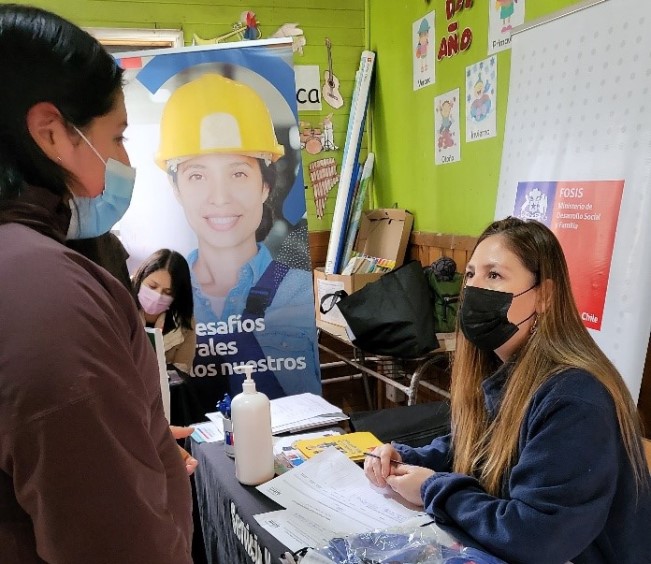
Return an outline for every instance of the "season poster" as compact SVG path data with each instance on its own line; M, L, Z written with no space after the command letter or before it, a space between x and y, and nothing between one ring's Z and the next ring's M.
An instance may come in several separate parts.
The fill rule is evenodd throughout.
M489 12L488 53L490 55L511 48L511 33L513 28L524 23L525 15L525 0L488 0L487 5Z
M435 163L438 165L459 162L461 159L460 151L459 96L459 89L456 89L437 96L434 101L435 119Z
M413 78L413 89L418 90L435 83L435 59L434 55L435 45L435 31L434 27L435 17L435 12L433 11L415 21L412 25L412 44Z
M493 55L466 68L466 142L478 141L497 136L496 116L497 94L497 57Z

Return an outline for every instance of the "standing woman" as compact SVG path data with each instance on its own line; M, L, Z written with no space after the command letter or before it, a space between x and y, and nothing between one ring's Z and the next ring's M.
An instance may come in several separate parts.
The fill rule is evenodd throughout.
M141 318L146 327L160 328L162 330L166 362L174 366L186 374L190 372L195 354L196 340L194 329L192 289L188 264L184 257L177 252L167 249L161 249L147 258L139 268L133 278L134 291L138 301Z
M69 22L38 8L0 4L0 62L4 80L0 93L0 359L0 551L3 564L41 562L190 563L191 511L190 488L184 465L163 414L156 359L130 294L112 275L62 244L66 237L92 237L107 231L129 204L134 177L123 143L127 120L122 89L122 71L96 40Z
M649 471L643 457L637 411L623 379L584 327L572 294L567 266L559 241L547 227L540 222L508 218L491 224L481 235L469 261L459 314L459 329L451 382L452 433L420 448L387 444L375 450L382 460L365 460L365 472L373 484L388 485L408 500L424 506L437 523L452 527L467 543L476 544L512 564L609 564L649 562L651 552ZM401 460L407 465L391 465L390 458Z

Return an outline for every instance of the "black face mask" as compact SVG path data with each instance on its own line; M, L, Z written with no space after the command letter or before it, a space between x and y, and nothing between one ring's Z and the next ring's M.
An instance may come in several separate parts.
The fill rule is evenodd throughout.
M518 324L508 321L507 314L513 299L526 293L533 289L536 285L518 294L485 289L471 286L464 289L463 298L459 312L459 326L465 337L478 348L485 351L493 351L500 347L516 334L520 325L535 315L535 311L529 316Z

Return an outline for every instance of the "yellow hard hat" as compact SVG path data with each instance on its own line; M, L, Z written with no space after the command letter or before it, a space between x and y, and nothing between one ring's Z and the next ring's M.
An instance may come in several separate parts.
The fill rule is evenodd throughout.
M278 143L269 111L264 101L255 90L248 86L215 73L208 73L176 89L165 105L160 126L160 143L155 159L158 166L166 171L173 169L175 164L189 157L214 153L242 154L275 162L284 155L284 147Z

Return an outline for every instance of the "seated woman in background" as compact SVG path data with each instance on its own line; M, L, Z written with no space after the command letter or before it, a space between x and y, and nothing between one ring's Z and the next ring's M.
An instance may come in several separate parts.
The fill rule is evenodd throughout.
M556 236L542 223L509 218L493 223L481 235L468 264L460 309L456 352L451 378L452 433L418 449L396 444L376 448L379 460L367 458L364 470L373 484L390 486L404 498L423 506L439 525L448 526L467 544L475 544L512 564L535 564L648 562L651 554L649 471L644 460L636 407L622 378L585 329L573 299L565 257ZM392 464L390 459L402 461L405 465Z
M145 260L133 277L133 285L141 317L146 327L160 328L163 332L166 362L185 373L190 373L195 354L196 344L195 325L193 317L193 300L190 274L188 264L184 257L177 252L167 249L161 249Z

